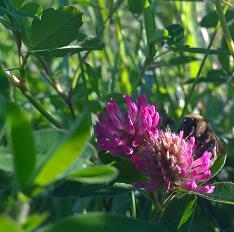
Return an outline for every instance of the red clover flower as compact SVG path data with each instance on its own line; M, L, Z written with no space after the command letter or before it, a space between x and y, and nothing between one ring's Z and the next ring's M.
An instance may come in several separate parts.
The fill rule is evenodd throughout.
M106 114L100 114L98 118L99 120L95 128L98 144L100 148L109 152L114 155L123 155L133 162L137 170L149 178L149 182L139 182L135 183L135 187L145 188L154 191L162 186L168 191L172 188L176 187L202 193L212 193L215 187L212 185L200 185L204 182L207 182L212 176L210 169L212 164L212 154L206 150L200 158L195 157L195 138L191 137L187 142L183 137L182 131L177 134L173 133L169 130L163 131L159 129L160 121L160 117L154 105L147 104L146 97L142 96L138 97L136 104L129 96L124 95L126 106L126 112L122 111L112 98L105 108Z

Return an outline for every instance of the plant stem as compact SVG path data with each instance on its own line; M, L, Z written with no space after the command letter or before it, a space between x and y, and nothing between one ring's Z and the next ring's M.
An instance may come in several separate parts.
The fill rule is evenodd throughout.
M223 29L224 36L228 46L229 50L233 57L234 55L234 43L231 36L227 23L222 7L221 2L220 0L216 0L214 1L216 8L216 10L217 14L218 14L222 29Z
M136 212L136 202L135 198L134 191L131 191L131 195L132 205L132 217L135 218L137 217Z
M123 2L123 0L118 0L115 5L110 12L107 17L104 21L102 26L98 32L97 31L97 36L100 36L104 30L105 28L105 26L107 23L111 18L116 11L121 5ZM91 51L86 51L88 52L84 55L83 60L85 60L90 52Z
M45 110L43 106L30 94L26 87L16 76L12 75L9 71L5 71L4 73L5 75L13 85L20 89L20 90L23 94L36 109L49 121L55 126L58 128L62 129L62 127L58 121L49 113ZM3 67L2 70L4 70Z
M54 89L58 94L67 106L69 108L72 118L75 119L75 112L73 107L71 97L72 99L72 95L67 96L67 95L60 90L57 85L52 76L53 76L53 74L46 63L43 59L39 58L40 62L41 62L44 69L47 75L45 77L48 82Z
M185 99L185 104L179 120L180 121L181 121L187 111L188 105L190 100L192 96L196 86L198 82L198 80L201 74L210 50L214 41L216 35L220 26L220 22L218 22L213 33L209 44L206 50L206 52L203 58L200 66L196 76L194 80L193 84L189 92L189 94ZM227 10L227 7L225 7L224 12L228 11Z

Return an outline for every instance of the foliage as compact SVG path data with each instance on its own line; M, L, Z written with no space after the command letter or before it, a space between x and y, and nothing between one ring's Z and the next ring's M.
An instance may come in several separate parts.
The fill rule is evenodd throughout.
M234 16L233 3L229 1L208 1L122 0L38 0L0 0L0 169L0 230L5 232L32 231L116 231L122 228L129 231L233 231L234 177L234 137L233 133L234 115L233 93L234 79ZM212 128L225 145L226 154L220 154L211 170L214 177L215 191L209 195L178 189L168 192L160 190L153 192L135 188L133 182L146 179L129 161L102 151L97 147L94 129L98 115L110 99L114 98L118 104L123 105L122 94L127 94L136 97L142 94L146 95L150 103L155 104L163 119L161 123L163 128L169 127L176 132L180 121L186 113L198 113L204 116Z

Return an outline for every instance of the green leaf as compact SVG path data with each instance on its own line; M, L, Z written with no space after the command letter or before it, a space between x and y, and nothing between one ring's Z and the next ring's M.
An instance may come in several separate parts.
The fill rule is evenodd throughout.
M34 132L34 134L36 142L36 148L37 154L49 156L53 155L53 154L59 146L63 140L65 135L66 135L65 131L60 130L56 129L41 129L43 130L38 130Z
M207 72L207 76L205 77L200 77L197 81L198 83L202 83L204 82L208 83L212 83L216 85L220 85L227 82L229 79L229 74L227 73L223 70L217 69L219 70L210 70ZM191 80L185 82L185 84L188 84L193 83L194 79L193 77Z
M202 27L211 28L216 26L218 22L219 19L217 14L216 11L213 11L207 14L207 15L203 17L200 23L200 24ZM225 19L226 17L227 22L231 21L234 17L234 11L232 10L227 10Z
M108 196L106 197L114 196L122 194L124 194L133 190L133 187L130 185L121 183L107 184L96 184L88 185L90 184L85 184L75 181L67 181L55 186L57 187L53 190L52 195L56 197L70 197L74 196L79 198L88 197L103 197Z
M30 183L30 178L31 178L35 168L36 162L35 143L32 129L25 116L19 108L13 103L9 103L7 106L7 116L8 128L12 146L14 157L14 161L15 175L19 185L23 189L27 188Z
M139 1L133 0L128 0L128 9L134 14L141 14L143 11L144 10L145 0L137 0Z
M18 225L11 219L3 216L0 216L0 219L1 231L8 232L20 232L22 231Z
M154 16L152 11L150 7L150 5L148 1L146 1L144 11L144 15L145 25L146 33L148 44L150 44L151 38L152 38L155 31L156 27L154 19Z
M16 8L18 8L23 4L24 0L10 0L10 3Z
M87 120L87 113L84 112L79 118L72 129L66 137L64 142L57 150L54 154L41 168L35 179L35 183L40 186L47 185L62 175L62 173L68 169L76 159L82 152L89 139L89 120Z
M209 50L205 48L195 48L187 46L179 46L177 47L170 47L169 49L173 50L174 51L187 52L199 54L207 54L205 53L212 55L232 55L225 49L211 49Z
M41 224L45 223L49 216L48 213L42 213L44 214L39 213L41 214L32 214L27 217L25 222L24 222L22 226L25 232L26 231L35 231Z
M119 173L119 175L116 180L116 182L130 183L130 184L137 181L147 181L147 177L146 177L142 174L136 170L135 166L130 161L119 156L114 156L108 153L99 152L99 157L104 164L111 164L118 169Z
M163 42L164 40L169 38L169 35L167 30L163 29L160 29L156 30L152 33L150 37L150 41L148 41L152 44L155 44Z
M226 161L227 155L225 155L218 157L218 158L212 166L211 169L212 175L213 177L217 175L223 167L224 166Z
M168 32L168 37L167 42L170 46L174 45L183 44L185 34L184 31L183 27L178 24L172 24L166 27L166 28Z
M102 42L95 37L93 36L88 36L82 41L74 41L70 44L67 46L55 48L46 49L34 50L30 51L31 54L36 55L49 57L48 56L60 57L65 56L68 54L72 54L82 52L82 51L99 50L103 49L104 46Z
M159 225L147 223L142 221L131 218L128 218L121 215L108 214L100 213L92 213L84 215L80 215L73 217L67 218L57 222L53 225L49 226L46 228L41 230L41 232L62 232L67 231L71 232L75 231L96 232L119 232L120 228L122 231L126 231L143 232L141 231L148 232L163 231L163 228Z
M64 6L66 7L61 7L56 10L51 8L44 11L40 21L38 18L34 18L32 23L31 34L32 44L33 50L51 49L66 46L72 42L76 38L78 34L78 30L82 24L82 14L83 14L81 10L74 7L68 6Z
M169 205L167 207L163 213L162 217L160 222L169 230L167 231L180 231L185 229L185 228L188 224L189 220L192 215L196 205L196 196L194 195L190 195L186 194L186 195L181 196L170 201Z
M226 204L234 204L234 183L228 182L220 182L211 184L215 186L215 188L214 192L210 194L207 194L195 193L199 196L207 199L213 201L220 202Z
M42 14L43 8L39 4L32 2L30 2L22 6L19 10L15 12L16 16L30 17L33 18L40 18Z
M96 166L83 169L76 173L73 173L71 177L72 180L75 180L84 183L93 184L97 184L108 183L112 181L117 177L118 173L117 169L113 167L105 165L101 166Z

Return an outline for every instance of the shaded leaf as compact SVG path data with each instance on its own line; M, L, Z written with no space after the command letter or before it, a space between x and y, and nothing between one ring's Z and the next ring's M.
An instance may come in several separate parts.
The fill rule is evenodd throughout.
M218 157L218 158L212 166L211 169L212 175L213 177L217 175L223 167L224 166L226 161L227 155L225 155Z
M32 23L31 34L32 44L33 50L51 49L66 46L73 41L76 37L78 33L78 29L82 26L82 14L83 14L81 10L74 7L68 6L64 6L66 7L61 7L56 10L51 8L44 11L43 12L41 19L35 18Z
M14 16L28 17L33 18L40 18L42 14L43 8L38 4L33 2L29 2L22 6L19 10L14 12Z
M142 221L131 218L128 218L121 215L108 214L100 213L92 213L84 215L79 215L75 217L66 218L46 228L41 230L41 232L61 232L68 231L73 232L71 231L100 232L119 232L120 228L124 231L145 232L154 232L157 230L162 230L163 228L159 225L147 223Z
M218 22L219 19L217 14L216 11L213 11L207 14L207 15L203 17L200 23L200 24L202 27L211 28L216 26ZM225 16L227 22L231 21L234 17L234 11L232 10L227 10L226 14L226 18Z
M169 204L163 213L163 214L160 221L169 231L182 231L186 228L186 223L188 223L190 218L192 215L196 205L196 196L194 195L189 195L187 194L171 200Z
M207 199L213 201L219 202L227 204L234 204L234 183L228 182L220 182L211 184L215 186L215 189L213 193L205 195L206 194L196 193L197 195Z
M88 36L82 41L74 41L70 44L67 46L62 47L45 49L35 50L30 51L30 53L34 55L45 56L52 56L59 57L64 56L68 54L72 54L82 52L82 51L99 50L103 49L104 45L103 44L100 40L93 36Z
M108 153L99 152L99 157L104 164L111 164L118 169L119 173L119 175L116 180L116 182L129 183L131 184L132 183L139 181L146 181L147 179L147 177L142 174L136 170L136 169L132 162L131 162L127 159L125 159L119 156L114 156Z
M108 197L126 193L132 190L133 189L131 185L119 183L111 184L96 184L88 185L90 184L85 184L75 181L66 181L56 186L52 193L53 196L60 197L68 197L75 196L80 198L83 197L102 197L106 196Z
M128 0L128 9L134 14L139 14L143 13L145 2L145 0L137 0L139 1L132 0Z
M170 46L174 45L183 44L185 34L184 32L184 28L178 24L172 24L166 27L166 28L168 32L168 37L167 42Z

